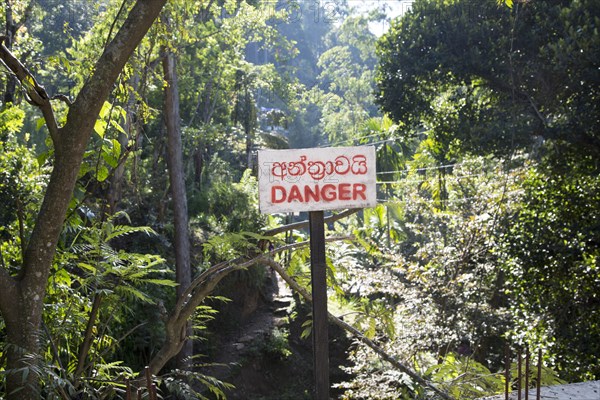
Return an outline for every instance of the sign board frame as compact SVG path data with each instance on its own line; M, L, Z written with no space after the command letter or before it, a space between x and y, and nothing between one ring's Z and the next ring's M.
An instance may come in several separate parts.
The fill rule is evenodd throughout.
M377 202L376 193L376 164L375 149L372 145L351 147L319 148L284 150L261 150L258 154L259 178L259 205L262 213L278 213L375 207Z

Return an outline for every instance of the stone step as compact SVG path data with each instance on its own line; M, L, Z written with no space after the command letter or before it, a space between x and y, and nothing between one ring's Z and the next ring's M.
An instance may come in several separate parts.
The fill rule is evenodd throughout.
M282 317L286 316L290 314L290 311L288 307L282 307L274 309L273 314L274 316L278 317Z
M287 306L291 305L294 300L293 297L289 296L285 296L287 297L277 297L272 300L272 303L276 306L278 307Z

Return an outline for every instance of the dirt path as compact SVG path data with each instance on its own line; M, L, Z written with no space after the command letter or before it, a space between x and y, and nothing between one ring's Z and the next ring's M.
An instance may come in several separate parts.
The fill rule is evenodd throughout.
M264 352L266 344L271 342L274 329L286 329L289 321L288 317L294 301L290 290L285 282L274 271L268 271L268 282L264 299L258 307L246 320L243 324L225 334L219 342L218 349L211 361L215 366L201 370L204 374L215 377L226 382L233 383L237 388L227 393L227 399L250 399L250 393L265 393L271 390L267 375L271 375L273 371L267 371L271 366L272 362L264 359Z

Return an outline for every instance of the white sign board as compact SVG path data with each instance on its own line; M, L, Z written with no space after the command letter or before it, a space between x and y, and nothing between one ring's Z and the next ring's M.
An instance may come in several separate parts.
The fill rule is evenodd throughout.
M376 162L375 149L372 145L362 147L345 147L284 150L262 150L258 152L259 178L259 205L262 213L276 213L374 207L377 203L376 194Z

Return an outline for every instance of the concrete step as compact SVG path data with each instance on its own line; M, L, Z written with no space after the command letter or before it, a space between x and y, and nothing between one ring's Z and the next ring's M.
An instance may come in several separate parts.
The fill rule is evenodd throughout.
M592 381L588 382L584 382L545 387L542 387L540 393L540 400L600 400L600 381ZM498 395L496 396L486 397L478 400L504 400L506 395ZM529 389L528 394L528 399L535 400L537 394L535 389ZM518 399L518 393L514 392L509 394L509 400L514 400ZM523 390L521 394L521 399L525 399L525 391Z

